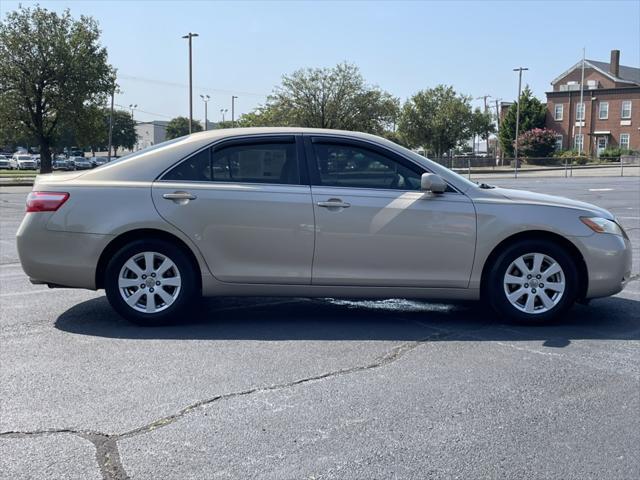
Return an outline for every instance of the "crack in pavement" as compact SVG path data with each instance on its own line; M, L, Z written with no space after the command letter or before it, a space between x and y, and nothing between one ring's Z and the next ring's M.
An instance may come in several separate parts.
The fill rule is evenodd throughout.
M121 463L116 443L119 435L110 435L98 432L67 429L52 429L50 430L39 430L26 432L14 431L0 432L0 438L26 438L57 435L60 434L68 434L76 436L90 442L94 446L96 453L96 461L98 465L102 476L104 480L130 480Z
M452 337L459 332L450 331L437 331L422 339L396 345L384 354L377 357L370 363L336 370L288 382L261 387L256 387L240 391L219 395L193 403L173 414L166 416L147 424L120 434L107 434L99 432L85 430L63 429L40 430L23 432L19 431L10 431L0 432L0 438L25 438L52 435L65 434L75 435L93 444L96 451L96 460L104 480L126 480L130 478L122 465L117 444L119 440L145 434L174 423L189 414L217 402L228 399L251 395L255 393L274 391L309 383L379 368L390 364L398 360L424 343L441 340Z

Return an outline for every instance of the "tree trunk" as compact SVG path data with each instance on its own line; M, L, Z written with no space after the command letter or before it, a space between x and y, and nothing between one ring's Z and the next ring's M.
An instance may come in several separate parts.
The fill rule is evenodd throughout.
M50 146L49 141L41 138L40 143L40 158L41 162L40 169L40 173L52 173L52 160Z

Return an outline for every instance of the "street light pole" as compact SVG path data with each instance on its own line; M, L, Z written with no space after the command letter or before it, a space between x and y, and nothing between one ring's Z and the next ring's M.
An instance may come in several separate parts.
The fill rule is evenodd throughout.
M208 115L207 106L209 99L210 101L210 96L208 95L203 95L201 94L200 96L202 99L204 103L205 111L205 126L204 130L207 131L208 129Z
M225 113L229 110L227 109L220 109L220 112L222 116L222 122L224 125L225 119Z
M190 32L186 35L182 36L183 39L188 39L189 55L189 133L192 133L193 114L193 110L192 93L193 92L192 85L192 38L198 36L198 34Z
M239 98L236 96L232 96L231 109L232 127L235 127L235 99Z
M522 67L512 69L519 72L518 94L517 101L516 122L515 143L514 147L515 155L515 178L517 178L518 170L518 145L517 141L519 133L519 118L521 98L520 99L521 93L522 72L528 70L528 68Z
M136 104L130 104L129 107L131 112L131 116L132 122L134 119L134 109L135 109L139 106Z
M111 153L113 133L113 122L114 108L114 104L115 86L112 91L111 98L111 102L109 119L109 123L108 146L108 154L109 160L111 157Z

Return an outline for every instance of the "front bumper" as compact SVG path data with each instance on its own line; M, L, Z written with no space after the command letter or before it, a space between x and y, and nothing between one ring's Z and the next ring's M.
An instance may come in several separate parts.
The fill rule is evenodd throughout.
M33 283L42 283L66 287L96 289L95 279L97 263L102 251L113 237L109 235L64 232L48 230L46 226L51 214L40 212L26 214L19 228L16 236L18 253L22 268Z
M574 244L578 246L585 261L588 274L588 286L585 298L588 299L613 295L621 292L631 278L632 252L631 244L628 238L611 234L594 234L588 237L573 237Z

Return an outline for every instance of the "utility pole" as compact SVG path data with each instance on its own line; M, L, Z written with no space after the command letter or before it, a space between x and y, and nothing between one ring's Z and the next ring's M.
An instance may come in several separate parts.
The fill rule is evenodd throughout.
M192 86L192 38L200 35L190 32L186 35L182 36L183 39L188 39L189 57L189 133L192 134L193 114L193 108L192 95L193 91Z
M582 114L579 120L578 125L578 135L581 139L578 150L578 157L582 154L583 149L584 139L582 135L582 124L585 123L586 115L586 108L585 108L583 95L584 91L583 84L584 86L585 57L585 49L583 46L583 53L581 71L580 96L580 107Z
M115 86L112 91L111 98L111 102L109 120L108 146L108 152L109 162L111 159L111 157L113 126L114 104Z
M208 129L208 117L207 106L209 99L210 101L210 96L208 95L203 95L201 94L200 96L202 99L204 103L205 111L205 126L204 130L207 131Z
M232 127L235 127L235 99L239 98L238 97L234 95L233 95L231 99L231 115Z
M488 98L494 98L490 95L483 95L483 96L476 98L476 100L481 99L483 100L484 106L484 114L486 115L488 110L487 101ZM485 131L486 151L488 157L489 149L489 132Z
M519 133L519 123L520 103L522 75L522 72L528 70L528 68L523 67L513 68L513 71L519 71L518 95L517 100L516 123L515 142L514 147L515 155L515 178L517 178L518 170L518 146L517 141Z
M495 101L496 115L497 135L496 133L495 155L495 162L497 165L498 161L498 147L499 143L500 121L500 107L499 105L502 99L503 98L496 98ZM502 158L501 160L501 165L502 163Z

